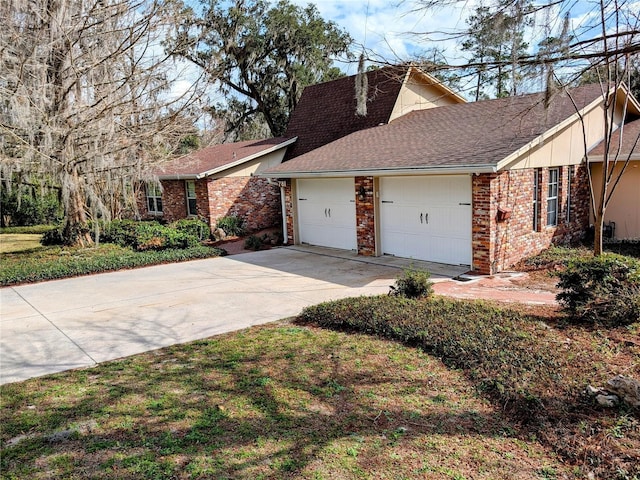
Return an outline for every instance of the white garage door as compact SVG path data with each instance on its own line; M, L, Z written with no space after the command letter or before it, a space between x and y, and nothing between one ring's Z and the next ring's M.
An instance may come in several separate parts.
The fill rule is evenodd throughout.
M470 176L451 176L409 177L384 177L380 179L380 234L382 253L403 257L452 264L470 265L472 260L471 181Z
M298 228L301 242L321 246L352 250L357 249L356 230L355 187L353 177L343 179L298 179L297 186Z

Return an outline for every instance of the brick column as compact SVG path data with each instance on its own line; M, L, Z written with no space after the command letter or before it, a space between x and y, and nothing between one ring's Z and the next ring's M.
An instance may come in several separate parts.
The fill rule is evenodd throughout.
M357 236L357 244L358 254L369 256L374 256L376 251L375 236L375 213L374 206L375 202L374 187L374 177L355 177L356 218Z

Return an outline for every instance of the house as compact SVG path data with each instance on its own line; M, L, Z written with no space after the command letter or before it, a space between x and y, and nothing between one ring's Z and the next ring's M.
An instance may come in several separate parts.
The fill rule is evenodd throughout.
M313 145L302 149L304 153L259 174L284 181L286 237L289 243L303 243L356 251L362 255L390 255L444 263L466 265L477 272L490 274L505 269L555 243L572 241L582 236L589 224L589 191L584 156L584 144L589 151L602 142L604 129L603 96L601 85L587 85L553 95L533 94L466 104L437 86L421 83L419 88L433 99L399 109L387 107L388 119L353 132L320 146ZM343 98L333 82L316 87L333 96L320 97L313 109L329 123L333 114L326 115L334 97ZM627 107L625 122L640 116L639 103L632 98ZM299 143L305 145L305 131L298 126ZM622 110L612 116L619 126L623 122ZM626 96L625 88L621 88L608 94ZM316 121L315 128L322 129L322 124ZM404 95L397 93L395 103ZM355 115L352 107L347 115Z
M279 185L266 178L257 176L261 171L281 163L287 148L294 142L295 138L278 137L269 139L214 145L183 156L160 167L154 172L161 184L161 189L153 184L148 184L145 191L146 217L159 218L170 222L181 218L201 217L213 227L218 219L225 216L238 216L244 218L247 229L255 231L282 223Z
M640 240L640 120L635 120L628 123L613 133L610 143L612 147L609 156L612 162L617 159L614 175L615 178L625 162L629 160L624 172L605 211L605 232L611 238L619 240ZM604 157L604 143L601 143L589 153L589 161L592 174L592 179L596 196L601 192L602 176L602 164ZM620 132L624 132L621 139Z
M204 218L213 229L218 218L231 215L243 217L248 230L253 231L282 224L281 196L277 184L260 175L265 169L312 150L351 133L386 123L412 110L464 102L465 100L430 76L411 67L387 67L367 73L368 85L367 115L356 116L355 76L346 77L306 88L293 114L283 137L210 146L169 162L154 172L162 188L152 183L145 186L145 204L138 207L146 218L161 218L167 221L196 216Z

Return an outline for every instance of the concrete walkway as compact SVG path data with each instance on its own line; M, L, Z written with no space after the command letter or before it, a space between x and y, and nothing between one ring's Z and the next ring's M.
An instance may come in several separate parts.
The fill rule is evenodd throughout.
M0 289L0 383L14 382L64 370L95 365L105 361L265 323L296 315L306 306L343 297L387 293L402 268L412 265L429 270L435 281L450 278L465 272L466 268L406 260L392 257L370 258L356 257L353 253L310 247L288 247L218 258L171 264Z

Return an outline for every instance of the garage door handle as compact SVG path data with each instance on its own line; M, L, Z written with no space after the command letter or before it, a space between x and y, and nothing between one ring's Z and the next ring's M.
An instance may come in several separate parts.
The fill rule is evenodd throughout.
M302 201L304 201L308 199L306 198L300 198L297 200Z
M420 216L420 221L422 225L423 222L423 213L421 213Z
M327 217L327 209L326 207L324 211L325 217Z
M429 224L429 220L428 219L429 215L427 212L425 215L425 223L428 224Z
M459 203L459 205L465 205L469 206L472 204L470 203Z
M328 215L330 219L331 217L331 210L329 207L328 211Z
M386 200L382 200L381 203L395 203L392 201Z

